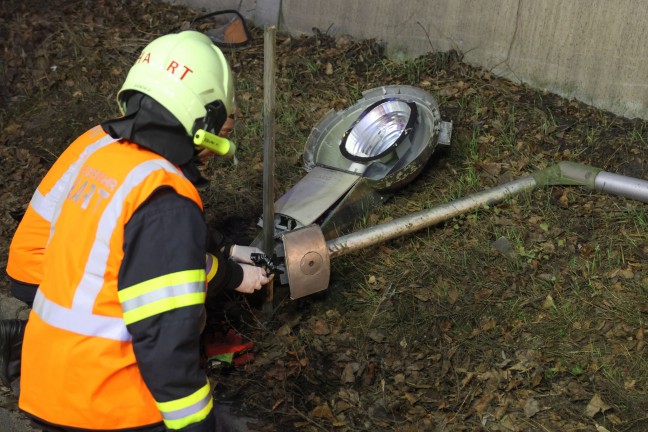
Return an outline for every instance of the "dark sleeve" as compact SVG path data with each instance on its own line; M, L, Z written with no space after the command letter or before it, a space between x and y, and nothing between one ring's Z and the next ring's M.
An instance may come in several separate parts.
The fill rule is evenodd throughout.
M221 253L225 258L229 258L228 252L232 244L226 241L225 237L220 231L216 230L209 230L207 237L207 251L214 254L217 253Z
M149 283L172 274L182 274L205 268L206 238L206 228L202 212L194 202L179 195L171 189L164 189L156 192L133 216L126 226L124 234L124 255L118 278L118 287L120 293L144 283ZM175 401L197 392L206 385L207 378L199 363L200 318L205 304L190 304L185 306L176 306L164 311L134 322L127 321L127 327L131 334L134 351L141 374L157 403ZM209 422L210 414L206 419L180 430L203 431L201 423Z
M10 281L10 286L11 292L13 297L24 302L31 308L33 304L38 286L33 284L24 283L14 279L9 276L8 277Z
M227 259L221 254L217 252L213 254L218 259L218 269L214 277L209 282L209 287L208 296L222 291L226 291L230 292L235 290L241 283L243 279L243 270L239 264L231 260Z
M218 261L218 270L214 277L209 282L209 292L210 298L213 294L225 291L230 292L235 290L241 283L243 279L243 271L239 264L229 259L229 252L234 243L226 241L225 237L219 231L211 230L207 236L207 251L216 257Z

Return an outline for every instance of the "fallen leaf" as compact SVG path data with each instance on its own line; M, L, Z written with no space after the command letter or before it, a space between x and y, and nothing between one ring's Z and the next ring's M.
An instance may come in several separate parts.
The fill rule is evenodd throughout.
M448 292L448 300L451 305L454 305L458 299L459 297L459 292L457 289L453 288Z
M349 409L353 407L353 405L352 405L346 401L342 400L335 402L335 408L336 412L340 413Z
M623 279L633 279L634 277L634 273L632 269L628 268L620 271L619 274Z
M542 306L545 309L555 309L556 307L553 297L552 298L551 294L548 294L545 299Z
M600 412L602 413L612 408L604 402L598 393L592 397L585 410L585 415L589 417L593 417Z
M498 322L494 319L481 323L480 328L483 331L488 331L496 327L497 323Z
M286 336L290 334L291 332L291 328L289 325L285 324L284 324L276 331L276 335L279 336Z
M540 410L539 402L533 398L529 398L526 402L524 408L525 417L530 418L537 414Z
M502 165L504 164L498 163L483 163L479 166L490 175L495 177L499 175L502 171Z
M362 379L365 386L369 386L373 384L375 380L376 376L376 371L377 367L376 363L372 362L369 362L363 373Z
M496 410L494 415L495 419L499 421L506 413L508 409L508 403L504 403L506 404L499 406Z
M634 273L632 269L630 268L626 268L628 269L616 269L609 272L607 276L611 279L616 277L620 277L627 280L635 278L634 277Z
M550 281L554 280L554 276L550 273L540 273L538 276L539 279L546 281Z
M509 240L505 237L499 237L498 239L491 243L491 247L492 247L499 252L508 259L515 260L517 256L513 246Z
M417 291L413 294L416 299L423 302L427 302L434 298L434 295L427 289L423 289L418 291Z
M324 402L323 404L316 407L312 410L311 410L309 414L311 417L318 418L323 418L328 420L332 420L334 417L333 413L327 402Z
M408 402L412 405L416 404L420 398L420 397L414 394L407 392L405 392L404 397Z
M326 335L330 334L330 329L328 324L325 320L321 319L317 319L313 324L312 329L314 334L322 336L322 335Z
M462 389L472 381L475 375L471 372L469 372L464 379L462 379L460 388Z
M477 413L482 414L489 407L490 403L494 397L494 393L487 393L487 394L483 396L478 400L477 400L473 406L473 408Z
M284 381L287 377L287 373L285 367L282 365L275 365L266 371L265 376L266 374L266 378L269 378L274 379L280 381Z
M474 296L475 300L483 300L489 298L493 293L493 289L483 288L475 293Z
M348 363L345 367L343 371L340 379L342 384L348 384L353 383L355 382L355 378L354 367L352 363Z
M621 425L623 422L623 420L618 416L612 413L608 413L607 415L606 413L606 419L616 426Z
M368 337L375 342L380 343L384 341L385 339L385 335L379 331L375 329L371 329L367 334Z

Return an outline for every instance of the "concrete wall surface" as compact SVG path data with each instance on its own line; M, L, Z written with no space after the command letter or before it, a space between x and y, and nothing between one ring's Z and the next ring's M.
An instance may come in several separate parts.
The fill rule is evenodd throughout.
M354 0L224 0L173 0L180 3L208 10L237 9L256 23L268 24L273 20L266 15L276 4L281 6L279 30L295 34L311 34L314 27L333 36L349 35L357 39L375 39L383 43L392 55L418 56L431 51L459 50L467 62L491 70L495 74L595 106L625 117L648 119L648 3L644 0Z

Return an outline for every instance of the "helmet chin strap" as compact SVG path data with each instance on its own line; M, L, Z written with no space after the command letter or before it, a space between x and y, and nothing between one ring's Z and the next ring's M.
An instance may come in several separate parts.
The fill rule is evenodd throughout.
M227 119L227 111L222 101L220 100L215 100L215 101L208 103L205 107L206 112L204 117L196 119L193 126L194 134L196 130L202 129L215 135L220 131Z

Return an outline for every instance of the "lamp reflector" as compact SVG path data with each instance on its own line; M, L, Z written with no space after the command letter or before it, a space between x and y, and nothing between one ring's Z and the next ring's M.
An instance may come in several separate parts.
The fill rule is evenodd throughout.
M344 135L340 144L340 150L347 159L358 162L365 162L380 159L397 147L411 131L417 115L416 104L396 98L385 98L373 104L363 111Z

